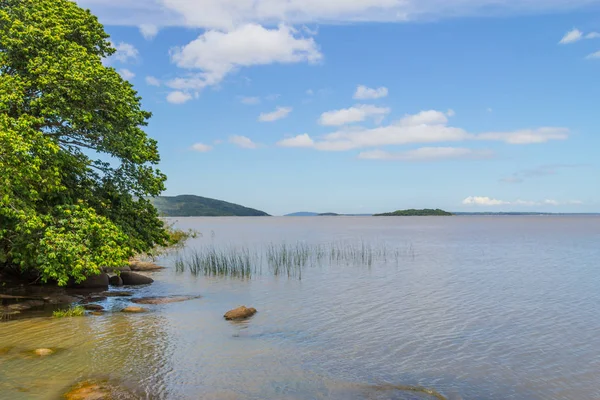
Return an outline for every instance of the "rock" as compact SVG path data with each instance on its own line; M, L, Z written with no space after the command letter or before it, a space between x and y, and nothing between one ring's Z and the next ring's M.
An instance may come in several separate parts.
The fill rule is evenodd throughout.
M131 301L137 304L151 304L153 305L166 304L186 301L199 298L202 296L173 296L171 297L149 297L133 299Z
M140 307L132 306L130 306L123 309L122 312L129 313L143 313L148 311L147 309Z
M121 278L123 282L124 285L143 285L150 284L154 282L154 280L148 277L132 272L122 272L121 274Z
M44 348L40 348L33 351L38 356L42 357L49 356L55 353L54 352L54 351L50 349Z
M132 260L134 261L130 261L129 266L132 272L133 271L155 271L160 270L165 268L163 267L151 262L140 261L138 260Z
M99 302L107 300L107 297L105 296L89 296L91 297L84 298L81 302L81 303L86 304L90 303Z
M71 390L62 397L66 400L108 400L112 399L127 400L131 400L145 398L137 394L128 391L114 383L107 381L92 380L79 383L70 389Z
M248 308L244 306L240 307L229 311L223 316L227 320L239 320L246 319L251 317L258 312L255 308Z
M118 286L123 286L123 281L121 277L119 276L113 276L109 278L109 282L111 286L115 286L120 287Z
M52 296L44 298L45 301L51 304L67 304L74 303L80 300L80 298L67 295L59 295L55 296Z
M127 264L126 266L118 267L104 267L103 266L102 271L109 274L114 274L120 272L127 271L131 271L130 267Z
M84 281L78 284L73 283L69 286L76 288L87 289L93 289L102 288L107 289L109 285L109 278L108 274L104 273L100 273L99 275L89 277Z
M90 312L90 315L96 316L100 316L104 315L105 312L102 310L98 310L100 311L94 311Z
M83 306L86 310L91 311L97 311L104 310L104 307L100 305L96 304L87 304Z
M105 291L107 292L102 292L101 295L108 297L128 297L133 296L133 292L123 291Z
M31 308L28 304L24 302L25 303L20 303L12 304L6 307L7 310L12 311L23 311L27 310Z

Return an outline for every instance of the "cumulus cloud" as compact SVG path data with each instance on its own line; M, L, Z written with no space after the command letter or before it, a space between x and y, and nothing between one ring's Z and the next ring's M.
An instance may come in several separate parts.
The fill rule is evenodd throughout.
M261 122L272 122L285 118L292 112L292 108L290 107L276 107L276 110L272 112L268 113L261 113L257 119Z
M511 144L528 144L543 143L554 140L566 140L569 136L569 130L565 128L547 127L535 129L528 129L511 132L496 132L484 133L477 136L477 139L482 140L502 141Z
M201 143L196 143L192 145L191 149L198 152L208 152L212 150L213 148L212 146Z
M600 51L597 51L597 52L589 54L586 58L587 59L600 59Z
M314 142L308 134L302 134L294 137L283 139L276 144L281 147L290 147L309 148L314 146Z
M583 32L582 32L578 29L573 29L565 34L561 40L560 39L559 44L568 44L576 42L582 39L583 37Z
M139 26L140 34L141 32L142 36L147 40L150 40L154 38L158 34L159 30L159 29L156 25L150 24L143 24Z
M170 87L180 90L198 91L206 87L220 83L227 75L243 67L272 64L276 63L285 64L305 62L310 63L318 63L322 56L313 38L305 38L299 35L296 30L283 24L274 29L268 29L256 24L246 24L228 32L211 30L205 32L196 39L185 46L172 49L171 54L172 61L180 68L199 72L192 72L187 76L175 79L169 82Z
M129 70L123 68L118 71L122 78L126 80L130 80L134 78L136 75L136 74Z
M286 21L292 24L355 22L401 22L414 20L454 18L464 16L482 15L547 13L548 12L570 10L592 5L592 0L549 0L545 1L535 0L348 0L255 0L251 1L227 0L77 0L80 5L91 8L105 24L130 25L138 26L144 23L166 26L172 25L210 29L230 30L244 23L271 23L275 21Z
M510 144L527 144L542 143L553 140L563 140L568 138L570 130L563 128L544 128L506 132L499 132L476 134L472 134L461 128L453 127L448 125L448 119L452 111L444 112L433 110L429 110L410 115L406 115L401 119L389 125L372 128L358 127L344 127L334 132L318 137L317 140L309 137L313 148L324 151L344 151L356 149L394 145L458 142L470 140L493 141L498 141Z
M131 44L125 42L121 42L113 46L116 50L115 54L113 54L110 58L118 61L122 63L126 63L137 60L139 56L139 51Z
M152 76L147 76L145 79L146 83L151 86L154 86L159 87L161 84L160 80Z
M257 144L253 142L250 138L244 136L234 135L229 138L229 143L233 144L239 147L249 149L255 149L259 146Z
M255 105L260 104L261 100L259 97L242 97L244 96L240 97L240 102L247 105Z
M174 91L170 93L169 93L167 97L167 101L170 103L175 104L182 104L192 99L192 96L188 93L183 92L179 91Z
M366 105L357 105L351 108L329 111L322 114L319 120L319 124L326 126L339 126L364 121L368 118L375 118L379 123L385 115L389 114L391 110L388 108L378 107L371 105Z
M489 158L493 156L493 152L486 150L479 150L466 148L448 147L423 147L417 149L401 152L394 153L381 150L377 150L362 152L358 155L358 159L373 160L410 161L412 162L425 161L468 159L478 159Z
M547 199L540 201L519 200L511 201L506 201L488 197L470 196L462 201L462 205L477 206L501 206L505 205L520 206L526 206L530 207L535 206L552 206L575 205L584 204L580 201L576 200L571 200L563 202L552 199Z
M386 87L382 87L375 89L363 85L359 85L357 88L355 93L353 97L355 99L363 100L372 99L376 99L386 97L388 94L388 90Z

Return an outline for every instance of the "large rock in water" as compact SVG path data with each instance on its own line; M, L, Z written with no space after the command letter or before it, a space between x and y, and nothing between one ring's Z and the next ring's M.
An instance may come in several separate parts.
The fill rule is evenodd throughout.
M88 277L87 279L82 282L78 284L74 283L70 285L71 287L85 289L107 289L109 285L109 276L105 273L101 273L101 274L93 276Z
M163 267L151 262L147 262L138 260L133 260L129 262L129 266L132 272L133 271L155 271L160 270L165 268Z
M144 313L148 311L147 309L141 307L133 306L129 306L121 310L122 312L127 313Z
M109 282L111 286L115 286L120 287L118 286L123 286L123 281L121 277L116 275L111 277L110 276Z
M150 284L154 282L154 280L150 278L143 275L132 272L122 272L120 276L122 280L124 285L141 285Z
M248 308L244 306L240 307L229 311L223 316L227 320L241 320L246 319L251 317L258 312L255 308Z

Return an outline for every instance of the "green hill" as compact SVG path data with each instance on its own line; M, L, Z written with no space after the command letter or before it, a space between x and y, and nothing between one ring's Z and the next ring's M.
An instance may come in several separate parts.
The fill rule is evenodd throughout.
M249 208L219 200L190 195L181 195L173 197L162 196L150 199L161 215L161 216L172 217L205 216L268 216L270 215L262 211Z
M409 209L407 210L400 210L390 213L376 214L373 216L451 216L454 214L438 209L424 209L420 210L414 209Z

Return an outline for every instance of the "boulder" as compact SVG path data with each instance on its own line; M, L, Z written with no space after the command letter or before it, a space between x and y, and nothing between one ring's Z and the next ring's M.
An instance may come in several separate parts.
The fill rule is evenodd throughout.
M132 260L129 264L131 271L155 271L160 270L165 268L152 262L148 262L136 260Z
M84 308L85 309L89 311L97 311L104 310L104 307L100 305L96 304L87 304L83 306Z
M133 299L131 301L137 304L149 304L156 305L173 303L186 301L200 298L200 296L172 296L170 297L149 297Z
M223 316L227 320L241 320L246 319L251 317L258 312L255 308L248 308L244 306L240 307L229 311Z
M82 289L107 289L109 285L109 276L105 273L101 273L101 274L89 277L85 280L79 284L75 283L71 283L71 287Z
M123 281L121 277L119 276L113 276L109 278L109 282L111 286L115 286L120 287L118 286L123 286Z
M154 282L154 280L150 278L143 275L132 272L122 272L120 276L122 280L124 285L143 285L150 284Z
M53 350L45 348L40 348L35 350L34 351L35 355L42 357L49 356L53 354L54 352Z
M147 309L140 307L134 306L130 306L123 309L122 312L129 313L143 313L148 311Z

